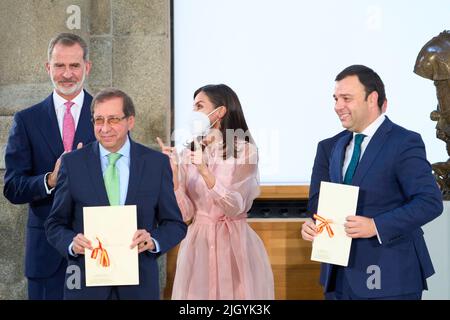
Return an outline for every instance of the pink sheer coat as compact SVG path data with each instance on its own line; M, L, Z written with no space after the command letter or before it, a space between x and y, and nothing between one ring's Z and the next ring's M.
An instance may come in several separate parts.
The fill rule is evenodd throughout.
M237 159L232 156L224 160L218 143L210 145L205 149L204 154L209 169L216 178L215 186L210 190L195 166L190 163L190 150L183 150L180 157L179 187L175 194L185 221L193 220L188 229L187 235L180 245L172 294L172 299L274 299L274 286L273 275L268 256L262 241L247 223L247 213L253 201L260 194L256 146L245 142L239 142Z

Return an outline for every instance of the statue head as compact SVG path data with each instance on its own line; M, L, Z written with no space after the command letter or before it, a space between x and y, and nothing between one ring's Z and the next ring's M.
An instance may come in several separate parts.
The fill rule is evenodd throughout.
M423 46L418 55L414 69L415 73L425 78L433 80L446 80L450 79L450 30L445 30L435 37L434 37Z

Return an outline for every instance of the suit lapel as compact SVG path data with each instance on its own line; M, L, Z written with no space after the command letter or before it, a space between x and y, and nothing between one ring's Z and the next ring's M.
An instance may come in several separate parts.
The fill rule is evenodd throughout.
M140 159L141 155L137 148L137 144L133 142L130 137L130 171L128 189L125 204L130 204L134 203L134 201L138 188L139 184L145 164L144 159Z
M41 114L42 118L36 122L44 125L39 126L42 133L53 154L58 158L64 151L61 135L59 129L54 105L53 100L53 93L43 101L43 105L46 112Z
M386 117L385 121L381 125L375 133L368 145L359 163L352 180L352 185L360 185L363 178L369 169L376 157L381 150L388 137L388 134L392 127L392 122Z
M88 157L87 161L86 161L90 178L98 199L99 206L108 206L109 202L104 182L101 166L100 156L99 149L99 143L96 141L90 145L91 150L87 153Z
M83 106L82 106L79 119L76 130L73 145L71 150L75 150L79 142L87 143L91 141L94 135L94 131L93 126L90 119L91 117L90 107L92 100L92 96L85 91Z
M339 183L343 183L342 168L345 155L345 151L347 146L351 140L353 136L352 132L348 132L337 141L334 149L331 155L329 173L330 171L330 178L331 182Z

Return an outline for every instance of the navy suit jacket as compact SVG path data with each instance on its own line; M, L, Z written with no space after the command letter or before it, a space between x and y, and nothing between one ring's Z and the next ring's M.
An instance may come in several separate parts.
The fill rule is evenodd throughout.
M130 172L128 190L125 205L137 205L137 229L145 229L150 232L152 237L157 240L160 246L160 252L156 254L145 251L139 255L139 278L140 284L135 286L116 286L120 299L159 299L159 273L156 258L178 244L186 235L187 227L183 220L174 194L172 172L168 157L161 153L134 142L130 138ZM69 266L76 265L81 271L81 289L67 289L67 278L64 290L64 299L107 299L111 292L112 287L107 286L91 287L85 287L85 255L71 256L68 252L68 247L78 233L83 233L83 207L90 206L108 206L109 204L102 173L98 141L85 147L63 156L57 186L54 203L50 215L45 224L48 240L68 262Z
M7 144L5 155L6 168L3 193L6 198L13 204L29 204L26 241L25 262L25 276L32 278L47 278L56 272L63 260L57 252L48 242L45 236L44 222L49 214L53 201L53 192L49 195L45 191L44 180L45 174L53 171L56 161L64 151L63 143L59 129L53 101L53 93L43 101L31 107L16 113ZM76 131L73 148L80 142L86 144L95 140L93 126L91 120L90 105L93 97L86 92Z
M348 266L344 268L344 274L353 292L360 297L373 298L403 295L422 291L427 288L426 279L435 272L423 237L422 226L440 215L443 209L442 197L431 171L431 167L426 158L425 147L419 134L405 129L395 124L386 118L369 143L360 161L351 184L360 187L356 214L374 219L382 244L378 241L377 237L353 239L350 254ZM329 161L330 182L343 183L342 170L346 147L352 138L352 132L347 132L334 143ZM367 280L373 273L369 266L378 266L380 271L381 289L368 289ZM333 265L323 264L321 279L326 292L329 287Z
M313 214L317 213L318 199L319 199L320 183L321 181L330 182L329 165L329 160L331 156L332 151L336 142L349 131L345 130L330 138L325 139L319 142L317 148L312 172L311 177L309 191L309 197L307 209L308 214L312 218Z

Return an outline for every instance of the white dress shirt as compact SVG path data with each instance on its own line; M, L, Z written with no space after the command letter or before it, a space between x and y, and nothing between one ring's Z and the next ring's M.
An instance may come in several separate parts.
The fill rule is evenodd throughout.
M54 89L53 96L53 100L56 114L58 123L59 130L62 138L63 136L63 123L66 106L63 104L69 101L61 97ZM75 129L77 128L78 120L79 122L80 115L84 100L84 94L85 96L84 90L81 90L79 94L71 101L75 104L71 108L71 112L75 122Z
M374 135L385 119L385 115L382 114L366 128L360 133L365 135L365 136L361 144L361 151L359 160L361 160L366 149L370 141ZM343 178L351 160L352 155L354 147L354 138L357 133L353 132L353 137L351 141L348 145L346 149L344 161L342 171L342 176Z

